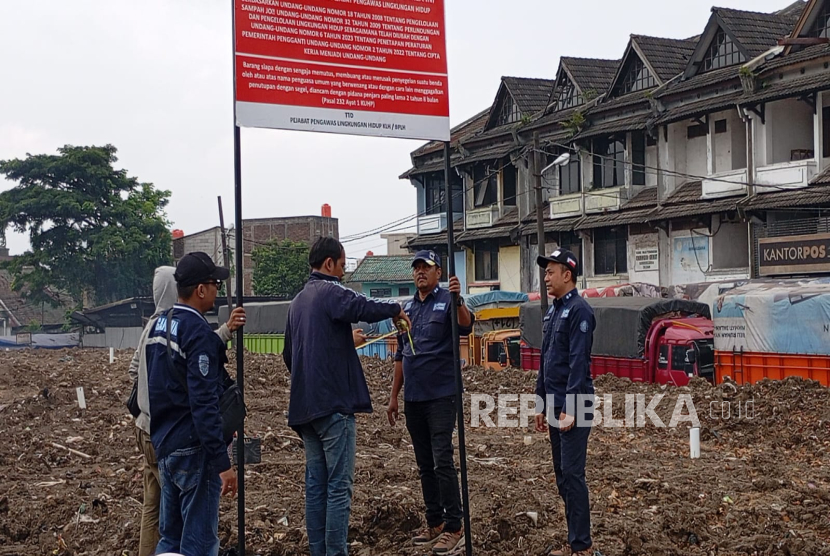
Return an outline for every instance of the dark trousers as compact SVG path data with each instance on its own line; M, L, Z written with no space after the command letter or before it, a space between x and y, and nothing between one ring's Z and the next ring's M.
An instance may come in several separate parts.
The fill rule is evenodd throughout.
M426 519L429 527L436 527L444 523L444 531L457 532L462 528L462 512L458 478L454 464L452 436L457 416L455 396L424 402L405 402L406 425L412 440L421 481L424 500L426 507Z
M564 502L568 531L568 542L574 552L592 547L591 535L589 494L587 486L585 472L588 438L591 430L590 426L576 426L567 432L562 433L558 428L551 426L549 429L556 480L559 493ZM555 409L553 415L557 416L562 412Z

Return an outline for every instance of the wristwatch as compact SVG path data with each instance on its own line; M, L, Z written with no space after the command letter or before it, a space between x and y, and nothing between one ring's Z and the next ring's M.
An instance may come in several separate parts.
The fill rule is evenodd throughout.
M465 302L463 297L459 295L456 303L458 308L463 306Z

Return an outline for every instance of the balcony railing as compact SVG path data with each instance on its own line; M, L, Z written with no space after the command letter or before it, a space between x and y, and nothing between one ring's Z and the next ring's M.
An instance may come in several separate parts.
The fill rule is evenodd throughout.
M466 225L466 229L474 229L490 227L499 219L499 210L497 205L491 206L467 211L465 223Z
M804 160L782 163L756 168L756 192L761 193L779 191L783 189L794 189L807 187L817 172L817 165L815 159Z
M748 180L748 174L747 169L740 169L715 174L702 181L702 198L714 198L730 196L742 193L746 191L746 184Z
M615 188L599 189L586 193L585 198L585 213L592 213L603 212L609 210L618 210L626 198L625 188L620 187Z
M577 193L551 198L550 202L551 218L555 219L578 215L582 214L582 193Z
M418 218L417 227L417 231L419 235L440 233L446 231L447 227L447 222L446 213L441 213L439 214L426 215Z

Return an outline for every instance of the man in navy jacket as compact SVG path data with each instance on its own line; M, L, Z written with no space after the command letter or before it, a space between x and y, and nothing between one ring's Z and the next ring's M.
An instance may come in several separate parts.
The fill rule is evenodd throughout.
M229 379L224 367L226 361L226 345L212 330L202 314L213 308L220 282L228 278L229 270L215 265L206 253L196 252L185 255L178 264L175 272L178 300L172 311L159 317L149 334L146 344L151 439L157 457L162 490L160 509L160 540L155 553L179 553L185 556L216 556L219 550L218 527L219 498L223 494L236 495L237 477L231 466L223 434L219 401ZM170 346L167 340L168 319L170 319Z
M291 384L288 423L303 438L306 457L306 525L311 556L347 556L347 536L352 495L355 455L355 413L372 413L371 400L362 367L356 351L351 324L359 322L373 323L391 318L410 321L398 303L367 298L341 285L346 263L345 251L339 241L329 236L317 240L310 250L309 259L312 273L307 284L291 303L286 328L283 356L291 375Z

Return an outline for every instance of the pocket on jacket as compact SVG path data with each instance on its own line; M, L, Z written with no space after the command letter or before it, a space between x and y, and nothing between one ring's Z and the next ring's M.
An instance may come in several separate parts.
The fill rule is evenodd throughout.
M427 322L426 335L431 338L441 338L445 333L448 314L443 311L433 311Z

